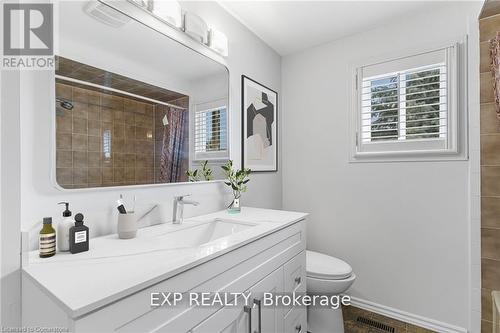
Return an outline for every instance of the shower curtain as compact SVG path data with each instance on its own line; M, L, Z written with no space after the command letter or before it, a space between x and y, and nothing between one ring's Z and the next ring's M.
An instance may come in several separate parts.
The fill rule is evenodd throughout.
M500 33L497 32L496 36L490 40L490 65L491 71L493 78L493 84L495 104L497 114L497 118L500 119Z
M182 174L182 166L184 150L185 132L185 127L187 119L187 111L178 108L159 105L157 108L157 112L159 112L163 115L167 114L168 124L163 126L163 136L160 161L160 169L159 182L178 182Z

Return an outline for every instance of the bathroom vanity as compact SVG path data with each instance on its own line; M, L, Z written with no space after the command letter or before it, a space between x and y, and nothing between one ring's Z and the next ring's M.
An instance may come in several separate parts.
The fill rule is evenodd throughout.
M306 332L306 307L266 306L259 302L263 292L283 293L304 292L306 287L305 244L305 218L307 214L245 207L240 214L231 215L224 211L187 219L180 225L167 223L141 229L136 239L122 240L116 234L91 239L89 252L73 255L60 253L49 259L39 259L37 250L30 253L23 271L23 325L67 328L72 332L249 332ZM238 305L217 306L197 306L184 302L175 306L151 307L151 293L181 292L185 294L193 292L226 292L230 293L251 292L250 304L246 307L241 300Z

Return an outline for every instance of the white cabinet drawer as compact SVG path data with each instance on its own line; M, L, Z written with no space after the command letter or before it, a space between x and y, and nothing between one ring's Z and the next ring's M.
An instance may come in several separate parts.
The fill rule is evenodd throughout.
M284 290L286 293L297 292L306 292L306 255L305 251L303 251L287 262L284 266L284 277L285 281L284 286Z
M284 322L284 333L307 333L307 321L306 308L301 307L297 307L292 309L286 316Z

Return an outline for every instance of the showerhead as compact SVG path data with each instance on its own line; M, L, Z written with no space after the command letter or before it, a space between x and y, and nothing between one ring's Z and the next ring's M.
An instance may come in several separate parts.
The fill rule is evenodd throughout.
M56 98L56 102L60 104L58 105L67 110L72 110L74 107L72 103L66 100L60 99L61 98Z

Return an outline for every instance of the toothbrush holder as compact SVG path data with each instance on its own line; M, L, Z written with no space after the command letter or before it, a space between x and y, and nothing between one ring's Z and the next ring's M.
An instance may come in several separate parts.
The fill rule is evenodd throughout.
M136 217L134 212L128 212L130 213L122 214L118 214L118 222L117 227L118 235L120 239L128 239L135 238L137 233L137 222Z

